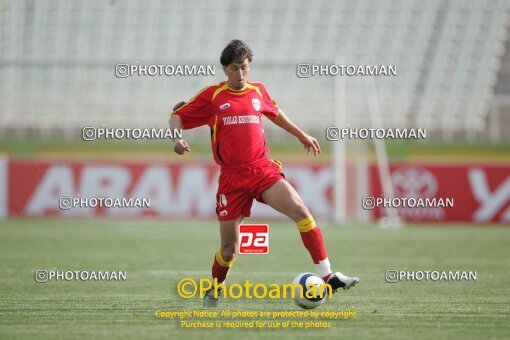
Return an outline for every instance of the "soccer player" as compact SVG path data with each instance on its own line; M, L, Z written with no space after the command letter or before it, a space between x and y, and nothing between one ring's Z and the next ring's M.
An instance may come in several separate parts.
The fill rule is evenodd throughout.
M270 96L262 83L247 81L253 55L250 48L241 40L233 40L223 50L220 58L227 80L204 88L194 97L186 103L182 102L175 106L170 121L170 129L190 129L206 124L210 126L212 150L215 162L221 167L221 171L216 199L217 205L216 211L220 226L221 248L215 253L211 276L221 283L224 282L231 267L236 259L239 240L239 227L250 214L253 199L266 204L287 216L295 222L303 243L310 254L315 266L315 272L331 285L333 291L341 288L348 289L358 282L358 277L350 277L338 272L332 272L320 229L299 195L283 176L281 163L268 157L269 152L263 128L263 116L297 138L309 155L313 150L314 156L320 153L320 146L316 139L304 132L291 121ZM181 155L192 150L184 139L173 139L174 152ZM211 288L206 294L203 302L204 306L216 306L219 296L215 297Z

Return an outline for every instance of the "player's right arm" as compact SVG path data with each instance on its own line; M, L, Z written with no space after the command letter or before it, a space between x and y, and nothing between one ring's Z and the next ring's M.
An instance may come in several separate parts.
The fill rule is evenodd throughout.
M210 108L210 100L208 100L210 94L207 90L211 87L206 87L190 100L187 103L181 102L174 106L172 114L169 123L171 129L191 129L208 123L212 111ZM184 139L176 139L172 140L175 152L181 155L190 150L190 147Z
M175 152L180 155L184 154L185 151L189 152L190 151L190 147L189 146L185 140L181 138L174 138L173 140L172 138L173 148L174 152ZM175 131L175 129L179 129L179 130L183 129L183 126L182 121L180 117L176 115L172 115L170 119L169 124L171 131ZM176 106L180 104L184 106L184 102L182 102L176 105ZM174 109L175 111L175 106Z

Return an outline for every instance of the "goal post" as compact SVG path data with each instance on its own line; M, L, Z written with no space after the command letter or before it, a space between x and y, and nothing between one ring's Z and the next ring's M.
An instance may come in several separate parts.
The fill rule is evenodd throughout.
M344 223L348 220L347 201L354 198L349 197L348 189L348 178L347 174L348 164L348 159L347 155L348 151L347 139L340 138L332 144L333 194L333 214L332 218L335 223ZM348 120L349 109L347 103L347 85L346 78L342 76L336 76L334 82L334 125L340 129L350 127ZM383 194L385 198L394 198L394 193L393 186L390 172L389 163L385 140L379 139L373 139L376 156L376 164L381 182ZM366 124L372 128L379 128L383 127L378 94L373 79L367 76L363 81L368 107L368 111L369 120ZM403 225L399 217L398 212L395 208L385 208L386 216L379 220L379 226L382 228L398 228ZM363 188L368 191L369 184L369 171L360 171L358 164L362 164L366 167L368 162L363 162L356 160L357 164L355 166L357 187L362 185L359 183L364 183ZM358 187L355 191L356 195L368 194L369 192L363 192ZM343 65L343 58L336 58L334 62L338 65ZM358 202L354 204L362 205L362 197L354 197ZM357 213L354 217L359 220L363 219L361 213ZM355 209L358 212L362 209Z
M347 141L341 138L334 142L332 150L333 160L333 221L336 223L345 223L347 219ZM346 116L347 112L346 103L346 89L345 78L341 77L335 77L334 84L334 122L335 126L340 128L346 126ZM342 65L342 60L337 58L335 61L337 65Z
M377 167L384 197L390 199L394 198L394 191L386 146L386 141L383 139L376 138L373 140L375 149ZM368 102L370 122L371 128L382 128L383 124L381 116L379 101L379 97L375 86L374 81L371 77L367 77L364 81ZM385 207L386 216L379 220L379 226L382 228L398 228L402 226L402 223L399 217L397 208L392 207Z

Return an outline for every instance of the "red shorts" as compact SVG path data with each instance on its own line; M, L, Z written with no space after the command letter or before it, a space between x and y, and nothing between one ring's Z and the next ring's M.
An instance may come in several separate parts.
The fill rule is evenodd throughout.
M279 161L267 159L262 159L246 166L238 167L222 167L216 199L217 205L216 211L219 221L231 220L243 215L248 218L251 213L251 207L254 199L262 203L266 203L261 199L261 193L279 180L285 178L281 171L282 167Z

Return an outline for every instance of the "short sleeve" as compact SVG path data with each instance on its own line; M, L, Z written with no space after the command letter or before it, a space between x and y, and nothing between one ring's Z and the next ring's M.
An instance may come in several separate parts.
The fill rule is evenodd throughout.
M262 96L262 105L261 112L265 115L269 117L274 117L278 116L279 109L277 104L276 101L271 98L264 85L261 84L260 88Z
M212 111L210 108L210 100L208 100L207 91L208 87L206 87L198 93L198 94L172 113L172 115L176 115L180 117L183 125L183 129L190 129L204 125L208 124Z

